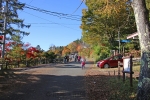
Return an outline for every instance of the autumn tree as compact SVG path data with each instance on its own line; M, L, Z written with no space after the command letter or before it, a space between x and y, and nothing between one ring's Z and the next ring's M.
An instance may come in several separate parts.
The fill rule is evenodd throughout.
M69 46L67 46L70 50L71 53L73 53L77 52L77 43L75 42L71 42L71 43L67 45Z
M82 56L90 57L91 52L91 48L82 48L80 52L78 53Z
M33 48L32 46L28 48L26 53L26 57L29 59L33 59L37 57L37 53L40 51L38 50L34 47Z
M91 46L107 44L110 50L113 49L118 49L118 42L115 40L118 40L118 33L121 40L122 39L126 38L127 35L130 34L136 30L135 26L134 19L132 12L134 12L129 8L132 8L125 3L126 0L91 0L86 0L86 4L88 8L89 9L83 9L82 13L83 15L82 19L82 23L80 27L82 29L83 41L88 42L86 43L91 44ZM131 15L132 13L132 16Z
M137 100L149 100L150 98L150 59L149 60L150 54L150 32L150 26L149 19L150 19L149 15L150 1L148 0L93 0L93 2L97 2L98 3L93 3L94 8L98 4L102 4L98 6L101 9L92 9L96 11L96 10L103 15L105 15L108 17L105 17L107 21L107 18L113 18L109 20L113 20L115 18L118 18L114 20L116 23L114 22L109 24L113 26L113 27L107 27L110 25L106 24L106 26L104 23L105 28L109 30L104 31L104 35L106 35L111 39L109 40L116 38L112 36L116 34L110 34L111 30L113 33L114 31L112 30L117 28L117 30L119 33L121 28L120 25L123 25L124 21L122 24L123 19L128 17L129 16L127 15L131 13L125 13L127 10L128 12L133 10L134 12L135 19L137 32L138 32L139 39L141 52L141 61L140 74L139 79L137 96ZM93 16L89 18L86 20L90 20L90 22L84 24L89 24L90 24L94 21ZM131 3L133 9L128 9L127 6ZM124 17L119 14L120 11L121 13L123 9L125 16ZM88 12L93 14L94 15L90 8L90 7L93 8L92 6L89 6ZM86 0L87 3L92 3L90 0ZM85 29L85 33L86 32L92 31L91 30L86 31ZM126 27L122 27L122 29L126 29ZM116 28L117 24L117 23L120 24ZM133 28L134 27L129 28L132 30ZM93 23L91 26L92 27L93 27ZM89 29L90 29L90 25L89 25ZM101 15L100 18L102 18ZM103 34L100 35L103 36ZM119 22L116 21L118 21L119 19ZM113 25L114 23L115 25ZM88 25L84 25L86 26ZM82 28L84 29L86 28ZM123 34L125 34L124 32ZM128 23L128 20L127 21ZM110 29L111 28L113 29Z
M6 39L6 43L7 43L11 45L9 46L10 50L9 55L13 56L11 57L14 58L15 58L19 60L21 59L22 45L23 47L22 36L21 38L20 34L15 33L17 34L13 35L10 37ZM7 53L8 55L8 50ZM11 43L12 44L10 44L10 43ZM5 48L6 48L6 47L5 46Z
M82 44L78 44L77 49L79 55L81 55L81 53L83 48Z
M57 55L60 56L62 55L62 52L64 47L62 46L57 46L53 45L50 47L49 48L48 52L52 52Z
M65 46L62 52L63 57L65 55L71 54L70 53L70 49L66 46Z
M44 54L45 58L51 60L55 59L57 55L53 52L44 52Z
M23 59L21 59L22 57L22 50L23 52L22 48L22 44L16 44L16 45L12 47L14 48L9 50L11 51L7 51L6 56L7 54L7 58L9 54L9 58L11 58L11 59L19 61Z

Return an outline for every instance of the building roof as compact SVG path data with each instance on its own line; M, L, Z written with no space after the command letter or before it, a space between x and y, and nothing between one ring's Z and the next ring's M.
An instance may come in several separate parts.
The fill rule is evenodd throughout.
M138 38L138 32L136 32L127 36L127 39L132 39L130 38L135 39L137 36Z

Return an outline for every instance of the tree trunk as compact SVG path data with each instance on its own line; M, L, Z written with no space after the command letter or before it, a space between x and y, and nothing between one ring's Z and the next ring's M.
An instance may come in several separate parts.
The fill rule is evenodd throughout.
M150 100L150 34L149 19L149 15L148 11L146 7L146 3L145 0L132 0L132 9L133 7L136 22L137 30L139 38L141 50L141 61L140 72L138 86L137 96L137 100Z

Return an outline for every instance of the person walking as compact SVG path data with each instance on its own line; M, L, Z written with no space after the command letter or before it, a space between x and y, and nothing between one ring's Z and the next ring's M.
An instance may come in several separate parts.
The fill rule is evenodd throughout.
M81 58L81 56L78 56L78 62L80 62Z
M76 63L78 59L78 55L75 55L75 61Z
M69 61L69 55L67 55L67 59L66 59L68 63Z
M67 63L67 55L65 55L64 58L64 63Z
M85 57L82 57L81 60L81 66L83 70L85 68L85 64L86 60Z

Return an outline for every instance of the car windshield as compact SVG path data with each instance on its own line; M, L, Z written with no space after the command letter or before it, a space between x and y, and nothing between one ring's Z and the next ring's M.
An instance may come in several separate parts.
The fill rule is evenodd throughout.
M122 59L122 56L120 54L119 56L117 55L115 56L108 57L102 60L107 60L111 58L118 57L120 58L118 59Z
M108 57L108 58L103 59L106 60L107 60L111 58L112 57Z

